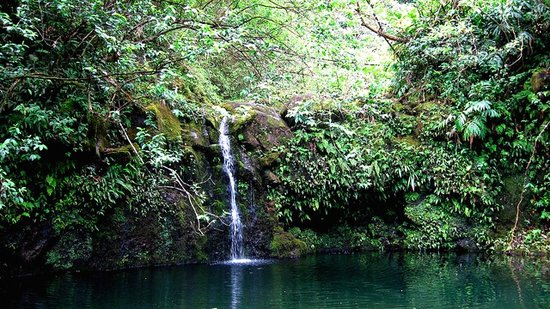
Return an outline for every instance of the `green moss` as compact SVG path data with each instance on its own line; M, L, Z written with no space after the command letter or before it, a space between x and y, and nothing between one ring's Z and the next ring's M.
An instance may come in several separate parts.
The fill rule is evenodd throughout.
M405 112L409 110L410 108L410 106L408 105L406 105L400 102L395 102L397 103L392 104L391 108L396 112Z
M274 112L273 113L273 114L266 113L266 118L265 122L267 125L267 127L274 128L283 128L287 127L287 125L285 121L281 118L280 119L279 115Z
M421 102L416 105L414 109L415 109L415 111L419 113L432 111L437 110L439 110L441 105L439 102L435 101L427 101L425 102Z
M227 111L232 114L235 112L235 108L237 108L230 102L225 102L218 105Z
M184 146L183 150L185 153L187 158L186 163L189 173L190 172L188 176L200 182L202 182L209 178L209 164L204 153L195 149L190 146Z
M196 241L197 248L195 257L197 261L201 262L205 262L208 261L208 255L205 250L207 242L207 238L204 234L203 236L198 237Z
M499 197L499 203L502 207L497 214L500 222L500 227L503 231L504 234L508 233L510 227L514 224L516 213L516 203L521 199L521 193L523 189L523 175L515 175L503 178L503 189ZM520 206L524 207L525 202Z
M119 154L128 155L132 155L134 151L134 147L138 152L139 150L139 145L136 143L132 143L134 144L131 144L115 148L106 148L102 151L106 154L115 155Z
M179 121L173 114L170 109L166 105L158 103L154 103L147 106L146 110L154 112L156 116L158 129L162 133L170 140L174 140L181 139L181 131L182 133L181 125Z
M279 152L273 151L275 152L270 152L260 157L259 162L262 167L268 167L270 166L281 156L281 152Z
M409 249L432 250L449 249L453 249L457 246L460 239L464 239L471 236L467 232L471 227L466 223L465 219L454 213L450 212L448 205L444 206L436 205L433 196L430 196L419 202L414 202L405 207L405 214L409 220L413 223L413 226L405 231L404 245Z
M543 90L549 86L550 82L550 70L541 70L534 72L531 78L531 85L533 92L538 92Z
M255 118L257 114L256 112L249 109L246 109L246 111L236 118L234 122L232 124L232 131L237 132L242 128L253 121Z
M371 223L366 227L352 227L345 225L341 225L337 228L325 233L319 234L310 229L302 230L298 228L292 228L288 231L297 238L305 242L307 247L310 252L344 252L374 250L383 250L387 247L396 247L400 241L397 237L394 229L384 223L381 219L374 217Z
M88 142L88 146L90 149L94 149L99 156L99 153L103 152L104 148L108 146L107 135L108 123L103 117L90 113L88 115L89 131Z
M203 128L198 124L194 122L187 123L181 124L182 128L182 136L184 144L196 147L208 147L209 143L208 137L203 134Z
M400 142L406 144L404 145L412 146L416 148L421 146L421 144L419 140L414 136L413 135L409 135L407 136L399 137L396 139Z
M405 114L400 114L397 118L398 125L393 129L395 129L397 134L402 135L407 135L411 134L417 125L417 121L415 116L413 116Z
M307 252L307 247L305 242L296 238L290 233L285 231L280 227L276 227L274 230L273 238L270 245L272 256L279 258L295 258L299 257Z
M426 122L431 122L441 120L444 116L449 114L448 106L444 105L439 102L435 101L429 101L423 102L418 104L414 109L415 113L417 114L419 118Z
M178 208L175 214L175 216L178 225L182 226L186 224L186 219L185 210L188 204L187 203L185 199L180 199L178 202Z

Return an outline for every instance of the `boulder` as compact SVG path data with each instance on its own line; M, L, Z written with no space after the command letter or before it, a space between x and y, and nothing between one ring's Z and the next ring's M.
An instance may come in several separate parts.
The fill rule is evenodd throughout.
M239 111L241 115L232 123L232 130L244 146L252 150L271 151L276 147L281 145L292 136L292 132L277 110L273 108L253 103L232 103L231 105L236 115Z

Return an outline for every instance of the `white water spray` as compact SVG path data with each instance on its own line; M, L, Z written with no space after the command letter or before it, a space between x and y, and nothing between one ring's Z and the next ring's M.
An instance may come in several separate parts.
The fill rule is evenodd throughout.
M231 153L230 139L228 133L228 118L224 117L221 122L219 130L220 134L219 139L219 143L221 147L224 162L223 163L223 170L229 180L229 184L228 188L230 197L229 201L231 208L231 221L230 228L231 246L230 257L232 261L244 260L243 243L243 236L242 232L243 228L236 200L236 181L234 173L235 166L234 165L235 160Z

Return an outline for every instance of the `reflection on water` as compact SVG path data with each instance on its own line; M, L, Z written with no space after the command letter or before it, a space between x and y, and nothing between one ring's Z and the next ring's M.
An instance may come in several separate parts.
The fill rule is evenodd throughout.
M507 257L483 258L477 255L433 254L371 254L316 256L298 260L277 261L249 264L194 265L132 270L108 273L70 274L49 279L41 278L25 278L2 283L0 290L2 307L26 307L57 308L61 307L128 308L334 308L519 308L548 308L550 303L550 264L536 259L516 259Z
M241 290L242 278L243 268L241 267L231 267L231 308L236 309L234 308L239 308L240 301L241 295Z

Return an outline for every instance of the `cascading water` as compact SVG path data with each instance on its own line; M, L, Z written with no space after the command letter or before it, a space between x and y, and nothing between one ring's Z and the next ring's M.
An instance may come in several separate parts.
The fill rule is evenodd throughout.
M231 222L230 226L231 246L230 257L232 261L244 261L242 224L236 200L236 181L234 173L234 159L231 153L230 139L228 133L228 117L224 117L221 122L219 130L220 134L219 139L219 143L221 147L224 162L223 163L223 170L229 180L229 186L228 186L230 198L229 200L231 208Z

